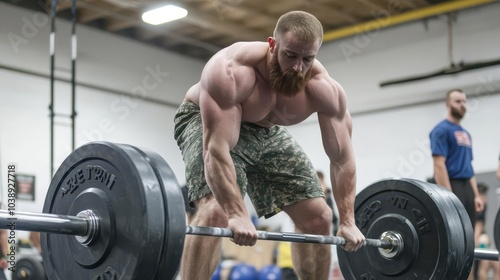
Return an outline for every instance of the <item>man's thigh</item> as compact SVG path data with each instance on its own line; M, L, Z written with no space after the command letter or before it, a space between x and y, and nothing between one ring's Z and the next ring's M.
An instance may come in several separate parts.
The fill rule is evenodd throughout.
M324 198L324 194L321 188L320 182L312 163L303 150L293 138L284 129L276 132L275 136L266 142L265 149L257 163L253 166L248 168L248 193L256 209L259 216L269 217L282 211L285 206L292 205L311 198L319 197Z

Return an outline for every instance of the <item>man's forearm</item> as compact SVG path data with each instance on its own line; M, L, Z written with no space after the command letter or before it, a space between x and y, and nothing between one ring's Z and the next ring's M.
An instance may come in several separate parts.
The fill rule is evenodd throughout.
M221 207L228 217L234 215L247 215L247 211L237 183L235 169L230 154L223 156L216 156L208 151L204 157L205 163L205 176L208 185L218 203Z
M339 220L340 224L355 224L354 213L354 204L356 193L356 175L355 168L354 164L348 164L340 166L338 164L330 163L330 173L332 186L332 190L334 197L339 213Z
M474 176L469 179L469 181L471 186L474 193L474 198L479 197L478 187L477 186L477 182L475 176Z
M434 168L434 174L436 182L436 184L442 186L446 188L450 191L452 191L451 185L446 167L441 166L439 165L435 165Z

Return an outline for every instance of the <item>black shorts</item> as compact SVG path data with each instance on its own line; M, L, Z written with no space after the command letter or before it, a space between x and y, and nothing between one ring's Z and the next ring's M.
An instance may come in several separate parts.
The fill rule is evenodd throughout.
M457 196L464 206L472 223L473 229L475 228L476 216L474 197L475 197L472 187L470 183L470 179L450 179L450 183L452 188L453 193Z

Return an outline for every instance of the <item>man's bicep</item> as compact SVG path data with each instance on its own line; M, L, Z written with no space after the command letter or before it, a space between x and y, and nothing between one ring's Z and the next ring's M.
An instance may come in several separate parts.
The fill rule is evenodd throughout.
M204 145L205 151L210 144L220 145L220 149L228 145L231 149L236 143L238 138L241 119L241 103L238 97L241 93L237 87L237 82L242 78L235 75L235 69L239 68L233 61L220 57L210 63L204 70L202 74L200 98L200 107L203 124Z
M219 145L221 148L227 145L227 148L231 149L235 146L238 140L241 118L241 106L238 104L222 104L222 105L209 94L208 93L200 95L200 105L203 128L203 133L204 151L211 145Z
M445 166L446 158L445 156L437 155L433 155L432 158L433 158L433 162L435 166Z

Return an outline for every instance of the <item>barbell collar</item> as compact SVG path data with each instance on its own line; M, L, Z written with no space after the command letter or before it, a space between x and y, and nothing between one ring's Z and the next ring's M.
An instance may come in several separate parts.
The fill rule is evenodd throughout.
M76 240L81 244L85 246L88 246L92 244L92 243L97 237L99 233L100 229L100 222L99 218L95 212L91 210L83 210L77 214L77 218L78 217L84 218L87 222L88 224L88 229L85 235L82 236L78 235L75 236Z
M309 234L287 233L270 232L262 231L257 231L259 240L284 241L298 243L312 243L323 244L338 245L342 246L346 243L344 238L333 236L315 235ZM232 231L226 228L193 226L186 226L186 234L193 235L224 237L232 238L234 235ZM369 239L365 239L365 245L386 249L393 249L394 245L387 240Z
M384 241L385 240L389 242L392 246L392 248L383 248L379 247L379 251L382 256L388 260L396 258L399 254L403 251L404 245L403 237L399 233L392 231L386 231L388 232L383 232L380 238L380 240Z

